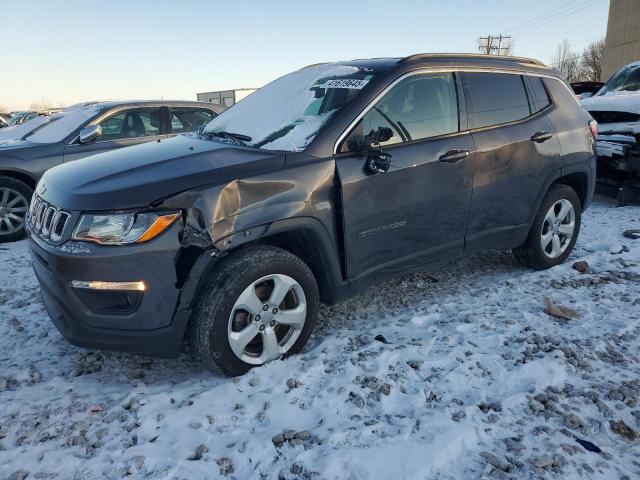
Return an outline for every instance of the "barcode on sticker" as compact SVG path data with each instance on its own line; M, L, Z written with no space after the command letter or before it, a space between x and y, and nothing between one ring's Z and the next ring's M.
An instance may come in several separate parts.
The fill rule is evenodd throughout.
M368 82L368 80L360 79L333 79L325 82L322 88L335 88L358 89L362 89Z

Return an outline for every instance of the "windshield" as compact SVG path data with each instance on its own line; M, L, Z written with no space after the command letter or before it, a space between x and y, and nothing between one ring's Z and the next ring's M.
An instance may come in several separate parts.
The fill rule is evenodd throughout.
M66 111L56 122L50 122L46 125L34 131L24 138L36 143L54 143L63 140L95 116L100 110L94 106L89 106Z
M628 67L624 68L614 75L603 87L599 94L600 96L610 92L619 91L626 91L635 92L640 90L640 66L636 66L632 67Z
M25 112L17 112L15 113L14 113L10 120L8 122L10 126L17 125L20 120L24 117Z
M303 151L326 122L357 96L373 77L373 71L352 66L328 65L319 65L305 68L279 78L250 95L209 122L204 129L204 133L225 132L246 135L252 138L245 143L251 146L272 150Z
M41 126L57 119L62 114L56 114L49 117L43 116L39 116L22 124L13 126L0 130L0 140L20 140L26 135L34 131Z

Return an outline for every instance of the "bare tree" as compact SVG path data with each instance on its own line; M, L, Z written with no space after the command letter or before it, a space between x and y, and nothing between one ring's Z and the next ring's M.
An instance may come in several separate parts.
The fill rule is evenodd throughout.
M580 76L580 56L571 50L568 40L565 38L558 46L552 60L551 66L552 66L562 73L570 83L578 81Z
M51 102L47 99L43 97L38 101L32 102L30 105L30 109L35 110L47 110L53 108L53 106Z
M586 47L582 55L580 65L580 74L581 80L590 81L599 81L601 77L603 62L605 42L603 38L590 44Z

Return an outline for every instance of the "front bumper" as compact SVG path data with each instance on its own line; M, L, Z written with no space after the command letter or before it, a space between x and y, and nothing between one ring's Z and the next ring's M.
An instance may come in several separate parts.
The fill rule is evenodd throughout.
M67 242L61 246L54 246L46 242L30 231L28 239L33 267L40 286L44 305L53 322L64 337L72 344L91 349L119 351L159 357L175 357L179 354L188 317L176 314L180 293L176 276L176 263L180 249L177 232L179 227L175 225L158 238L142 245L120 246L102 246L89 243ZM106 312L87 299L91 292L79 291L70 284L74 281L99 281L118 282L143 281L146 286L128 311Z

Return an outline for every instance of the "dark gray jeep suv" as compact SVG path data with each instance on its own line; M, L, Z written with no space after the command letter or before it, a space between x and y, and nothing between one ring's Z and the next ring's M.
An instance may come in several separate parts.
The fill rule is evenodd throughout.
M25 233L24 218L36 183L47 169L59 164L107 151L163 138L180 133L192 132L225 109L222 107L200 102L162 101L127 101L93 102L68 108L40 121L36 119L13 128L23 132L12 140L0 141L0 243L24 238Z
M524 265L541 270L564 262L577 241L582 213L591 202L594 186L594 125L565 82L554 71L530 59L469 55L424 54L401 58L362 60L310 66L279 78L215 118L196 134L186 135L95 156L48 170L39 183L28 215L29 243L44 302L53 322L71 343L89 348L117 350L164 357L178 356L185 335L207 365L232 376L303 349L316 320L319 302L335 302L384 277L487 248L511 249Z

